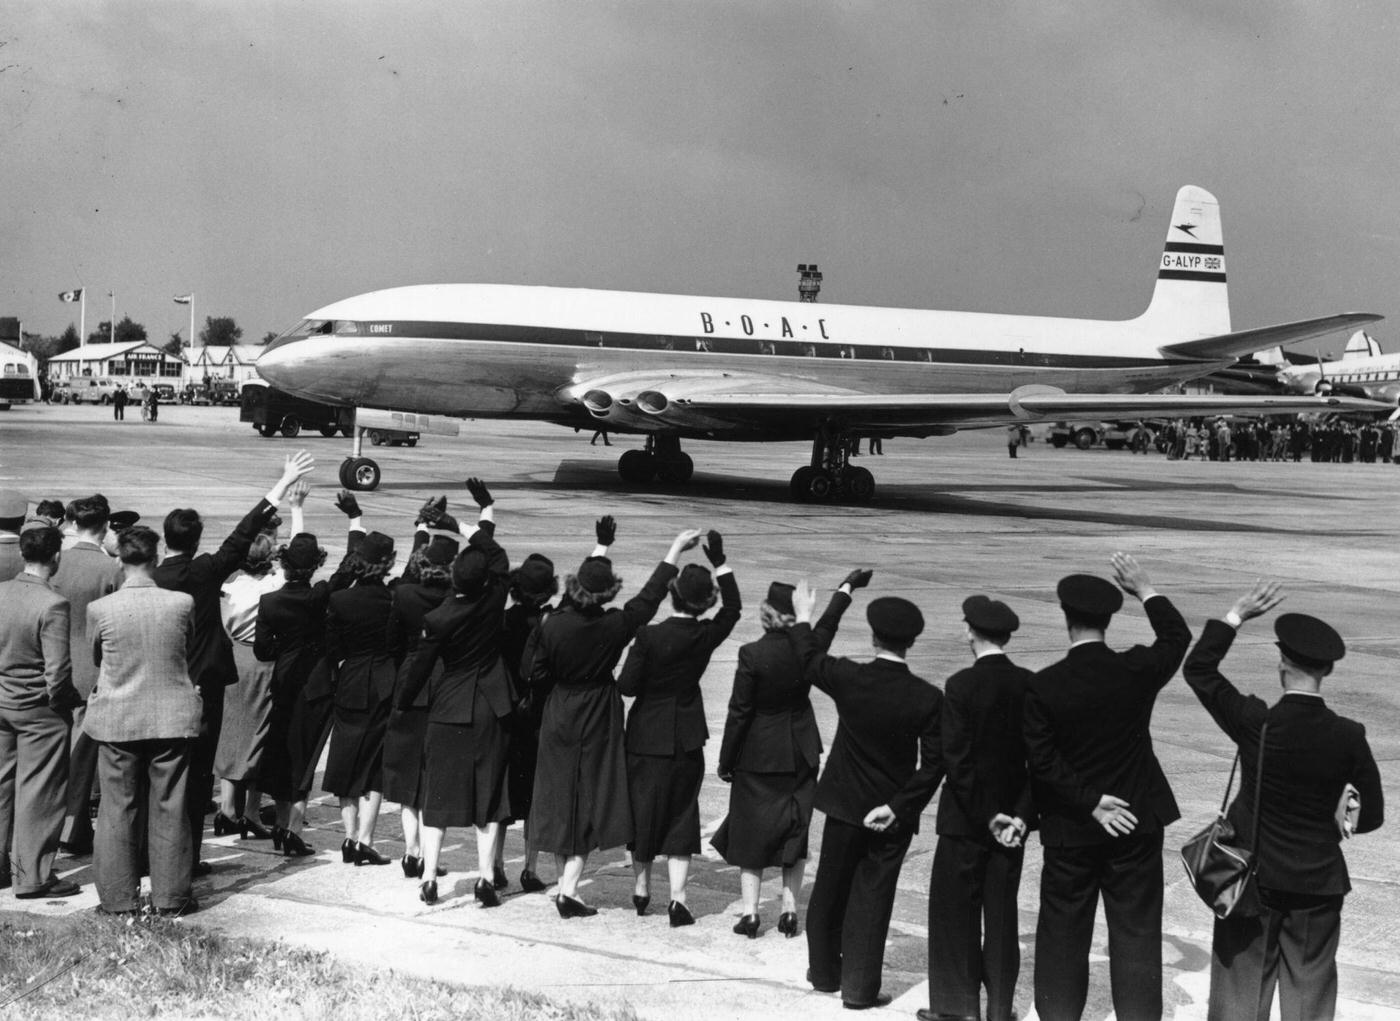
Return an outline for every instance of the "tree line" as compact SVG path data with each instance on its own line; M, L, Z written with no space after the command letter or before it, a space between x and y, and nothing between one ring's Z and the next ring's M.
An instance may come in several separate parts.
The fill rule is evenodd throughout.
M21 349L32 354L42 363L57 355L80 347L80 335L76 325L71 323L62 334L54 336L25 332L21 340ZM104 320L87 337L86 344L103 344L114 342L119 344L147 342L149 338L145 326L126 316L119 320L113 328L110 320ZM199 346L231 346L239 342L244 332L231 317L210 317L205 318L205 325L199 332ZM187 346L186 340L179 331L174 331L164 343L157 346L169 354L180 355ZM257 344L266 345L278 335L269 330Z

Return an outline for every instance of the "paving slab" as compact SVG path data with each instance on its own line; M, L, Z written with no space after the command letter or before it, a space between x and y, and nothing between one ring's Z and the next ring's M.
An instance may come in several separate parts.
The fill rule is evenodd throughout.
M870 594L897 593L919 602L930 625L910 655L912 669L938 684L967 662L958 609L964 596L980 590L1011 602L1024 623L1008 651L1034 668L1060 657L1066 637L1053 593L1057 578L1072 571L1105 571L1113 550L1132 551L1197 630L1260 576L1283 580L1291 609L1325 616L1346 636L1350 652L1325 688L1330 704L1365 723L1389 793L1400 778L1400 700L1394 679L1400 654L1400 550L1395 523L1400 466L1176 461L1124 452L1055 450L1038 441L1012 461L997 430L926 441L886 441L884 456L861 458L879 481L879 503L861 508L789 503L786 478L808 455L802 444L689 444L698 472L688 487L640 490L618 480L614 459L629 443L589 447L588 435L541 424L475 421L457 438L425 437L417 448L375 448L385 484L360 498L368 524L407 542L415 510L429 496L446 493L464 523L472 518L463 478L485 477L498 499L499 538L515 560L539 550L565 569L592 548L594 518L611 512L620 526L613 555L629 592L640 586L676 531L691 526L722 529L748 610L704 677L712 772L738 646L759 636L756 607L770 580L806 578L830 588L854 565L877 569ZM814 993L804 984L805 941L777 934L777 877L766 880L760 938L748 941L729 931L739 914L738 875L710 851L695 863L689 894L697 925L671 931L664 914L664 868L657 868L656 909L639 919L630 906L631 870L620 848L591 858L584 895L601 909L596 919L561 921L546 896L519 893L522 846L517 827L506 844L512 887L502 908L483 910L471 898L476 855L470 833L449 831L441 903L428 909L397 867L353 868L338 861L339 825L334 799L319 796L309 813L315 858L284 860L265 842L209 837L214 874L196 887L204 909L186 923L325 949L349 961L465 983L506 984L567 1000L631 1005L642 1018L808 1018L840 1015L839 997ZM113 422L109 408L38 406L0 413L0 486L65 499L97 490L155 525L174 506L196 506L210 518L209 537L231 527L276 478L284 453L303 446L319 459L307 522L334 551L343 548L343 519L331 505L346 439L262 439L229 408L163 407L159 423ZM1215 811L1233 750L1178 677L1159 697L1152 735L1184 814L1167 833L1163 984L1169 1018L1205 1018L1210 920L1183 880L1176 851ZM1392 825L1347 847L1354 889L1345 906L1340 954L1342 1019L1400 1018L1400 832ZM929 806L904 868L887 950L885 987L897 1000L878 1017L926 1006L927 894L936 801ZM1277 692L1276 653L1267 621L1247 627L1226 665L1240 687L1272 699ZM1033 1016L1030 1005L1040 853L1032 840L1020 896L1024 963L1016 1002L1022 1017ZM35 904L0 893L0 911L78 912L95 906L90 861L62 858L64 873L85 885L75 899ZM1099 921L1086 1018L1110 1018L1105 929ZM726 814L727 787L711 774L701 792L701 815L707 836ZM869 656L868 633L857 605L833 647L839 655ZM1142 610L1130 603L1109 633L1118 646L1151 638ZM396 856L404 850L396 805L384 806L378 846ZM831 703L818 693L813 700L828 745L836 725ZM814 855L820 855L821 816L811 831Z

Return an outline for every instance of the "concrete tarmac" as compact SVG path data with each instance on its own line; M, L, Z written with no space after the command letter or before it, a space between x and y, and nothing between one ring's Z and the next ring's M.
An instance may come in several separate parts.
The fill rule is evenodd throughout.
M1350 650L1323 690L1337 710L1364 722L1389 792L1400 778L1400 702L1395 689L1400 563L1395 524L1400 468L1392 465L1172 462L1159 455L1053 449L1038 441L1010 460L999 429L929 441L887 440L885 456L860 459L877 474L879 503L860 508L792 504L786 479L808 456L804 445L688 444L698 470L688 487L637 489L617 479L615 457L636 442L615 436L612 449L556 426L468 421L460 438L425 437L417 448L367 448L384 470L384 486L359 497L367 524L408 542L416 510L427 497L444 493L465 528L474 520L464 477L486 478L497 498L498 537L517 563L534 550L550 555L562 574L590 550L595 517L608 512L619 520L613 559L634 593L678 530L691 526L721 529L745 599L745 618L714 658L703 682L711 739L700 807L706 838L726 814L727 788L713 774L738 646L760 635L756 610L770 580L806 577L828 590L853 566L873 566L876 579L848 616L832 651L859 658L870 654L862 607L874 595L897 592L921 605L929 626L910 654L914 671L937 684L968 661L958 606L966 595L982 591L1010 602L1024 622L1008 652L1034 668L1058 659L1067 644L1053 586L1067 572L1107 573L1112 551L1132 551L1196 631L1262 575L1285 583L1286 609L1316 613L1338 626ZM316 857L284 861L267 843L206 835L213 875L195 887L203 909L187 923L325 949L346 960L464 983L512 985L560 999L631 1005L645 1019L841 1016L839 997L815 993L804 982L806 942L777 933L778 877L766 879L759 939L748 941L729 931L739 915L738 874L709 850L693 866L689 894L697 925L672 931L665 922L666 869L658 862L650 915L638 919L629 903L633 879L623 848L592 857L582 895L601 909L596 919L561 921L547 896L519 892L522 845L518 826L508 836L509 892L502 908L484 911L472 900L476 849L470 833L449 831L441 903L428 909L398 867L354 868L339 863L340 827L334 800L317 792L307 835ZM284 454L303 446L319 460L307 523L336 553L344 546L344 520L331 504L348 439L261 439L231 408L165 407L158 423L114 422L108 408L21 406L0 415L0 486L64 500L97 490L154 526L175 506L196 506L208 517L211 547L275 480ZM1186 885L1176 851L1217 809L1233 751L1178 676L1159 696L1152 737L1184 814L1167 832L1164 993L1168 1018L1205 1018L1211 918ZM1353 887L1342 917L1340 1018L1400 1018L1400 832L1393 825L1347 844ZM905 862L887 949L884 989L897 998L879 1017L927 1006L926 927L935 799ZM1225 666L1237 685L1272 701L1278 688L1271 622L1248 624ZM1024 1019L1031 1011L1040 850L1031 839L1021 891L1023 962L1016 1007ZM63 859L63 874L86 886L81 896L42 904L0 895L0 910L68 914L96 904L90 859ZM1112 1017L1103 922L1095 938L1087 1019ZM1130 600L1108 635L1118 648L1151 638L1142 609ZM388 855L404 853L397 806L385 805L376 843ZM812 697L828 746L837 722L829 699ZM809 887L820 850L821 816L813 822Z

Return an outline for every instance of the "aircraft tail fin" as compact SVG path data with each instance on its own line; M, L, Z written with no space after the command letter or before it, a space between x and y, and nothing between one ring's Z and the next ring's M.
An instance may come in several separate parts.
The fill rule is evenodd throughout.
M1286 366L1290 364L1280 344L1271 348L1254 353L1252 359L1262 365L1269 365L1279 367Z
M1221 219L1218 202L1213 195L1201 188L1188 185L1178 191L1162 255L1156 284L1150 304L1139 320L1141 324L1170 335L1174 340L1182 341L1231 333Z
M1342 356L1343 360L1381 356L1382 351L1378 342L1363 330L1356 330L1349 339Z

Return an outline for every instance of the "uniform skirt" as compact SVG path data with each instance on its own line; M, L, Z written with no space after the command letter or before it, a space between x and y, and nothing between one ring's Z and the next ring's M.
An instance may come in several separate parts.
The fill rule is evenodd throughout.
M428 723L428 711L425 707L392 710L384 741L383 766L383 794L386 799L400 803L403 807L413 809L422 807L425 794L424 769Z
M635 860L648 861L659 855L694 855L701 851L698 799L705 770L703 749L680 751L671 756L627 754L628 783L635 838L628 846Z
M736 770L731 785L729 812L712 839L712 844L728 864L745 869L759 869L791 866L808 857L808 835L816 792L817 770L809 766L798 773L761 773Z
M531 812L539 746L539 716L527 709L518 709L505 721L510 733L510 744L507 769L508 775L508 788L511 810L511 821L528 819Z
M473 708L473 722L469 724L429 722L427 726L426 780L423 807L423 824L436 828L483 826L509 818L511 813L507 786L508 734L501 720L496 717L484 695L478 687Z
M271 688L274 664L257 660L250 646L234 641L233 651L239 682L224 688L224 716L214 760L214 775L226 780L257 783L261 764L269 741L269 724L272 699Z
M621 846L632 841L632 823L627 784L622 705L615 685L611 682L591 687L554 687L547 700L542 717L531 817L531 842L543 852L573 856L582 855L598 849Z
M305 698L305 690L329 690L324 674L328 668L319 648L312 646L288 650L276 660L271 686L268 740L259 770L259 786L264 793L279 801L297 801L305 798L314 785L314 774L326 742L330 726L331 698L328 694L309 704Z
M339 797L356 798L374 792L382 791L383 772L382 761L384 740L392 701L386 698L365 710L350 709L340 706L333 707L331 737L326 769L322 784L324 790Z

